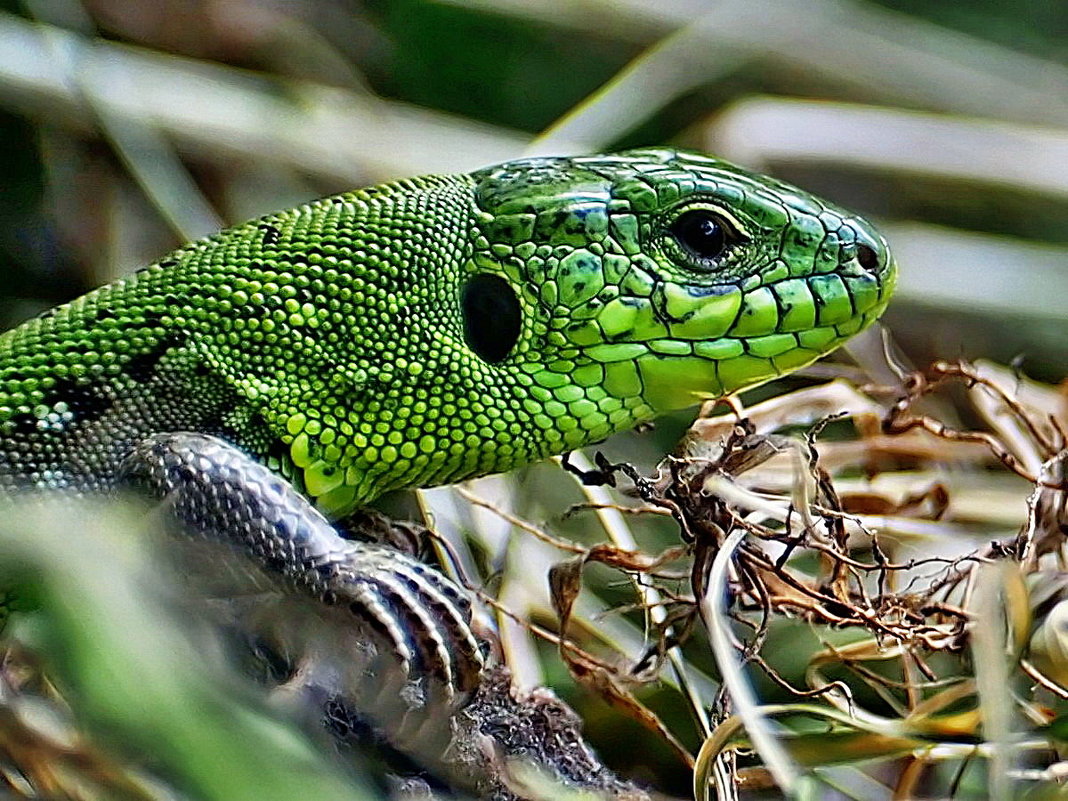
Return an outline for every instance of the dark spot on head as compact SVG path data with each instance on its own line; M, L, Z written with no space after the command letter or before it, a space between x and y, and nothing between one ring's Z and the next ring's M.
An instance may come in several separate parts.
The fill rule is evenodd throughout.
M257 227L263 234L262 244L266 246L270 246L278 243L281 233L277 227L267 223L260 223Z
M209 431L215 436L229 443L235 443L241 441L241 432L239 428L224 420L217 418L213 415L201 423L205 430Z
M729 294L740 291L740 285L732 283L721 283L707 286L691 285L686 285L685 289L690 296L697 299L711 297L716 297Z
M152 378L161 359L171 350L182 344L182 339L176 335L170 334L161 339L154 347L143 353L135 355L128 360L124 367L125 373L139 383L143 383Z
M57 403L65 403L73 414L73 423L78 424L85 424L100 418L112 406L112 399L101 393L102 388L87 381L83 383L71 378L62 378L56 380L45 396L44 403L49 406L53 406Z
M283 461L288 458L289 450L288 446L280 439L276 437L271 437L268 442L266 457L273 458ZM266 428L267 423L265 419L263 419L263 424Z
M37 434L38 430L37 425L37 418L29 414L20 414L11 419L11 432L17 437L25 438Z

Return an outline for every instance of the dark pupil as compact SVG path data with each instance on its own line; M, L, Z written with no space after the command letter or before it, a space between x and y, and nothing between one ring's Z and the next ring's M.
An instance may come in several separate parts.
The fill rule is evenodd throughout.
M694 255L704 259L715 259L721 256L727 245L726 227L708 211L695 210L682 214L671 227L671 232L680 244Z
M505 359L516 343L520 335L522 318L520 303L510 284L499 276L488 274L476 274L470 278L462 293L462 307L465 341L475 354L488 363L497 363Z

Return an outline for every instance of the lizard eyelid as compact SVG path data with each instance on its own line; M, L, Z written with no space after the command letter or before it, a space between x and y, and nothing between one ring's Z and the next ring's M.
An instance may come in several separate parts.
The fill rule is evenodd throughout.
M714 209L704 208L691 208L684 211L667 225L667 232L677 245L680 256L686 260L688 266L695 269L706 270L713 267L734 247L747 241L736 222L726 215Z

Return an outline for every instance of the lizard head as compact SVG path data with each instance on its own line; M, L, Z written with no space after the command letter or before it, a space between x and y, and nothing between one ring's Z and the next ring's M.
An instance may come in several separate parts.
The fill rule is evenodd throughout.
M537 422L548 429L559 426L564 446L586 443L660 413L754 386L813 362L874 321L884 311L896 279L896 266L885 241L866 220L786 184L705 155L665 149L640 149L607 156L527 159L476 173L480 239L462 294L466 342L480 359L527 376L531 394L542 403Z
M649 148L605 156L525 159L462 176L413 179L321 201L270 223L281 232L270 247L285 248L295 232L314 229L322 242L314 264L303 246L274 262L303 273L312 291L304 306L289 300L297 323L318 314L319 327L298 326L282 314L273 335L287 339L286 382L271 382L278 369L260 354L238 355L266 377L255 398L265 404L306 490L328 513L339 514L390 489L438 484L505 470L595 442L657 415L765 382L816 360L876 319L888 301L897 272L885 242L866 221L795 188L707 156Z

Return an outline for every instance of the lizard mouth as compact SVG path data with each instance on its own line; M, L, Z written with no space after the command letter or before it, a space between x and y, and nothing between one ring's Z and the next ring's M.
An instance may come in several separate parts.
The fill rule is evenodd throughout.
M606 389L618 398L639 395L656 413L684 408L705 400L756 386L816 361L874 322L886 308L896 280L896 266L889 256L876 262L860 248L852 269L777 281L744 292L736 286L719 294L703 294L701 301L684 314L677 314L680 300L666 297L657 318L668 312L669 320L655 336L596 344L582 349L585 356L604 367Z

